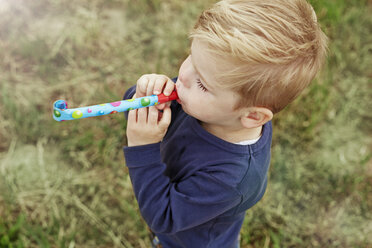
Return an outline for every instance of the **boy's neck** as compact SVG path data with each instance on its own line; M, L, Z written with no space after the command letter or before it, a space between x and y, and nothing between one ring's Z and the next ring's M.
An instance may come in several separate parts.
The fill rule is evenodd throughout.
M224 126L210 125L206 123L201 123L201 125L205 130L219 138L228 142L233 143L238 143L242 141L251 140L259 138L261 135L262 130L262 126L260 126L256 128L249 128L251 129L246 128L234 129Z

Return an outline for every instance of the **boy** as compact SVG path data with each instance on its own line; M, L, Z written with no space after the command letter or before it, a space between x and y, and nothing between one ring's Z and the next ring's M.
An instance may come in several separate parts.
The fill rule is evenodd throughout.
M319 27L313 8L304 0L225 0L216 4L210 9L203 12L191 33L191 55L184 61L174 82L166 76L153 74L142 76L134 87L125 93L125 98L138 97L164 92L167 96L176 88L180 100L171 104L133 110L128 113L127 136L128 146L124 148L126 162L141 214L164 248L205 248L239 248L239 234L246 211L261 199L266 189L270 157L270 149L272 133L271 118L297 97L320 69L326 55L326 37Z

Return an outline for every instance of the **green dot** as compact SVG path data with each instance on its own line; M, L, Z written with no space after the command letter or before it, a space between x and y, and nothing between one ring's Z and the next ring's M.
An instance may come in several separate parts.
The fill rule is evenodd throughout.
M83 115L83 113L79 110L77 110L73 112L72 117L75 119L81 118Z
M58 110L54 110L54 116L56 117L60 117L61 115L61 114Z
M144 106L144 107L149 105L151 101L150 100L149 98L142 98L141 101L141 105Z

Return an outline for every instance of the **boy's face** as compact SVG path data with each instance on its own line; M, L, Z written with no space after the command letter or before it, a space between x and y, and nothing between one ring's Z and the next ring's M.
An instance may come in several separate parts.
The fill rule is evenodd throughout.
M220 88L216 83L218 79L218 74L222 71L227 70L230 65L226 60L218 59L216 55L211 53L207 50L207 45L196 39L194 39L191 46L191 53L183 63L180 68L176 86L179 98L179 102L186 113L201 121L204 127L210 125L226 128L227 127L236 129L241 128L240 123L240 114L239 110L233 110L239 98L237 94L227 89Z

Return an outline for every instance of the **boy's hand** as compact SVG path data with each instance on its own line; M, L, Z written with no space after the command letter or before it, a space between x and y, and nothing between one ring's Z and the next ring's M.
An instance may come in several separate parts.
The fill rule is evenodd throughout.
M156 95L163 93L167 96L169 96L172 92L174 90L175 86L174 82L168 77L164 75L154 74L145 74L138 79L136 88L136 92L135 97L137 98L151 95L155 94ZM162 104L156 105L156 108L161 110L170 105L170 103L166 103L168 104Z
M166 103L146 108L142 108L129 111L128 115L127 130L127 136L128 146L136 146L150 144L160 142L165 135L171 120L171 116L170 103ZM174 83L171 79L164 75L152 74L147 74L140 77L137 82L136 93L132 98L136 98L163 93L168 96L171 94L175 87ZM163 112L158 111L163 109Z
M142 108L129 111L128 117L127 128L127 136L128 146L136 146L157 143L161 141L165 135L171 120L171 109L167 106L165 107L162 113L157 109L153 106L148 108Z

